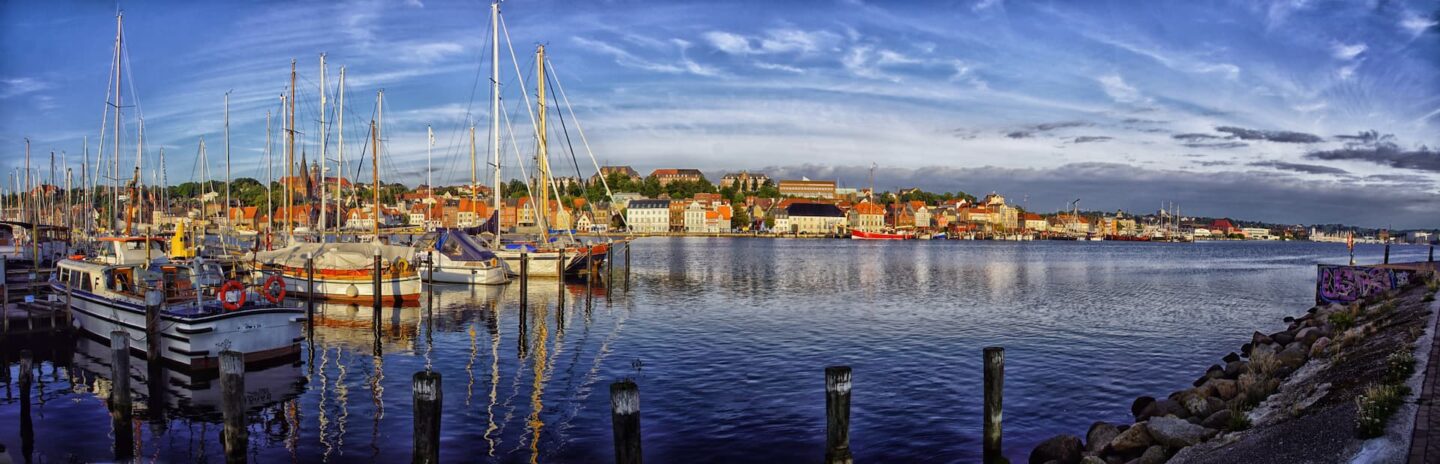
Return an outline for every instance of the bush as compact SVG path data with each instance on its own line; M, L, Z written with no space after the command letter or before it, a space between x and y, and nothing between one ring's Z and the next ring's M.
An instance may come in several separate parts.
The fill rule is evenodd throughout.
M1405 381L1414 373L1416 360L1412 352L1413 347L1407 345L1388 356L1386 359L1387 366L1384 378L1384 382L1393 384L1397 384Z
M1403 385L1372 385L1366 388L1365 393L1355 399L1357 410L1357 433L1360 438L1373 438L1383 435L1387 423L1391 416L1396 412L1406 396L1410 393L1409 388Z
M1330 315L1328 319L1330 324L1337 330L1342 331L1346 330L1354 326L1356 319L1356 315L1350 311L1338 311Z
M1230 418L1226 426L1228 431L1242 431L1248 429L1252 425L1245 411L1238 407L1230 407Z

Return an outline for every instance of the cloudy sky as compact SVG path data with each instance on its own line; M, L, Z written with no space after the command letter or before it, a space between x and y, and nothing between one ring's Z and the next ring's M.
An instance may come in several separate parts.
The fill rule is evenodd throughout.
M1440 9L1433 1L1037 2L1003 1L878 2L857 0L782 2L560 2L513 0L502 5L510 40L502 40L502 86L511 132L532 134L519 79L533 85L534 47L542 42L587 139L581 140L569 112L564 115L580 162L556 158L562 176L587 166L586 141L601 164L701 168L714 180L729 170L762 170L774 176L837 180L844 186L866 187L873 164L877 189L907 187L1003 194L1038 211L1055 211L1077 197L1084 209L1152 211L1163 202L1177 202L1188 213L1296 223L1344 223L1380 227L1440 227L1440 89ZM485 1L355 1L337 2L125 3L124 164L133 167L138 114L144 115L147 167L166 149L166 176L172 183L199 177L198 142L204 137L212 176L223 176L223 101L230 92L231 152L234 175L265 178L265 112L279 113L292 58L299 61L298 143L312 161L319 154L319 55L327 53L332 107L340 65L346 67L345 149L350 160L362 152L378 89L385 89L383 177L412 185L425 182L426 124L437 131L432 172L439 184L469 179L467 120L478 123L482 157L488 132L489 8ZM102 127L115 34L114 3L0 2L0 167L7 177L23 162L24 138L30 137L37 162L46 163L52 149L77 167L88 135L93 158ZM506 164L534 150L531 136L506 147ZM335 158L338 130L330 128L329 157Z

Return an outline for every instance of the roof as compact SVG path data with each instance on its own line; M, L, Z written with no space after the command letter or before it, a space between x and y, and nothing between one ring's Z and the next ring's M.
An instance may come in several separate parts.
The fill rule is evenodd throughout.
M667 209L670 207L671 201L662 199L638 199L629 201L629 209Z
M862 202L855 205L854 209L858 214L877 215L883 215L885 212L884 208L876 204L868 202Z
M656 177L663 176L685 176L704 177L698 169L655 169L651 175Z
M816 186L833 187L837 184L835 181L815 180L779 180L779 186Z
M786 210L790 216L835 217L844 217L844 213L836 206L832 204L814 203L796 203L790 205Z

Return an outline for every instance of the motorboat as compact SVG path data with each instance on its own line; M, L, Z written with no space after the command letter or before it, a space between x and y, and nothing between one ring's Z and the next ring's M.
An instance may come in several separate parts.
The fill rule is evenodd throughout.
M433 231L422 236L416 244L414 262L422 263L419 272L422 279L427 282L466 284L497 285L510 282L511 267L472 235L461 229L447 228Z

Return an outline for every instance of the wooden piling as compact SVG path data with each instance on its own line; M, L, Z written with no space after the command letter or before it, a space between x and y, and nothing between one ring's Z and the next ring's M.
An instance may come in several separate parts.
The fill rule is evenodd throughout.
M373 304L376 310L376 318L379 319L379 309L382 303L382 283L381 274L382 270L381 261L381 253L378 248L374 251L373 276L372 281L373 287L372 291L373 295Z
M1435 247L1433 244L1429 246L1429 252L1428 261L1430 262L1434 262L1434 253Z
M33 450L34 432L31 411L31 385L33 377L33 356L31 351L23 348L20 352L19 370L18 374L20 401L20 413L22 449L21 454L26 462L30 461L30 457ZM8 364L4 368L8 371Z
M557 281L558 307L563 310L565 303L565 294L564 290L565 278L565 253L564 248L560 248L556 262Z
M146 348L147 362L151 364L158 364L163 362L162 349L162 338L160 324L160 312L164 299L156 289L150 289L146 295L145 319L146 323Z
M849 464L854 461L849 446L849 434L851 391L851 368L847 366L832 366L825 369L826 412L827 422L827 432L825 462L829 464Z
M73 278L80 273L72 273L71 278L66 285L66 292L64 313L65 315L65 326L67 330L73 326L73 315L72 311L73 305L73 292L74 282Z
M526 306L527 301L529 273L528 274L529 262L529 255L525 252L521 252L520 257L520 302L522 307Z
M433 371L421 371L415 373L412 381L414 418L414 430L412 463L438 463L439 441L441 426L441 409L443 400L441 374Z
M316 293L315 289L314 266L314 259L313 255L306 255L306 271L307 279L306 290L307 312L307 325L313 329L313 323Z
M625 279L624 290L627 294L630 287L631 265L631 242L627 240L625 243Z
M987 464L993 464L1005 462L1002 452L1002 436L1004 360L1004 351L1002 347L987 347L983 349L984 357L983 387L984 391L983 456L983 462Z
M615 251L612 240L611 246L607 248L604 264L607 274L604 282L607 299L607 304L609 304L608 300L612 294L612 290L614 277L614 255Z
M642 460L640 425L640 405L637 385L632 379L612 383L610 389L615 455L615 463L620 464L640 464Z
M220 376L222 395L223 432L222 437L226 463L245 463L247 458L248 430L245 424L246 401L245 396L245 368L243 354L236 351L226 350L219 353Z
M435 269L434 254L433 252L427 252L426 258L428 269L428 282L424 282L427 288L427 301L432 302L433 303L427 303L427 309L433 310L433 305L435 281L434 274Z
M119 329L110 333L110 346L112 354L111 371L111 389L109 401L111 410L112 429L114 429L115 441L113 451L117 461L125 461L134 457L132 414L132 400L130 386L129 364L130 358L130 340L127 332Z
M1390 264L1390 244L1386 243L1384 247L1384 251L1383 264Z

